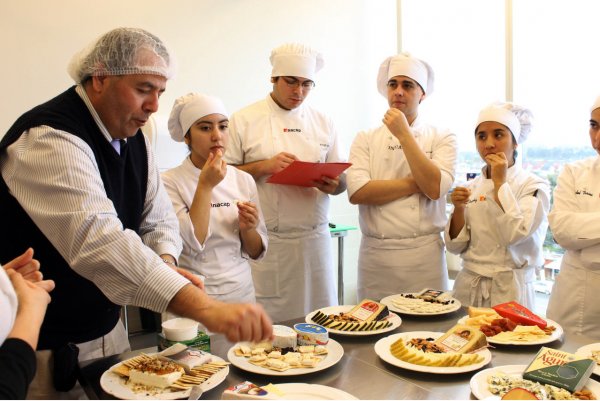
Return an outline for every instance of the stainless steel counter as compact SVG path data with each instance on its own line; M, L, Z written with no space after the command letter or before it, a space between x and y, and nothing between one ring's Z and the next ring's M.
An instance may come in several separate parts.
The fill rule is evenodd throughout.
M325 385L341 389L361 399L468 399L472 397L468 381L476 372L453 375L444 375L415 372L390 365L379 358L374 350L374 345L379 339L396 333L414 331L433 331L444 332L451 328L466 312L462 310L447 315L432 317L414 317L402 315L402 324L395 331L373 336L350 336L330 335L344 347L344 357L335 365L322 371L298 376L267 376L250 373L231 366L229 374L225 381L214 389L205 393L201 399L220 399L222 393L227 387L248 380L259 385L296 382L302 382ZM112 397L101 390L99 383L100 376L111 366L119 361L132 356L135 352L126 354L84 362L81 369L86 392L91 399L111 399ZM496 346L492 351L492 362L482 369L497 366L529 363L541 346ZM570 335L566 329L562 341L558 340L545 345L572 353L581 346L598 341L580 336ZM211 352L225 359L229 348L233 345L220 335L211 336ZM281 323L290 326L305 319L301 318ZM152 348L145 352L153 352Z

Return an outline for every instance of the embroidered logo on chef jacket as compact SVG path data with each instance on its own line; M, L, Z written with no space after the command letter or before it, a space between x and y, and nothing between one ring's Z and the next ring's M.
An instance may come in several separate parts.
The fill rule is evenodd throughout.
M578 195L583 195L592 196L593 198L593 194L587 191L587 188L584 187L583 189L579 190L579 189L575 191L575 194ZM599 195L600 197L600 194Z
M388 145L388 150L398 150L402 149L402 146L398 144L396 145Z
M303 131L299 128L283 128L283 132L287 133L288 132L296 132L300 133Z
M231 203L227 202L222 202L218 203L211 203L211 207L215 207L213 208L220 207L227 207L231 206Z

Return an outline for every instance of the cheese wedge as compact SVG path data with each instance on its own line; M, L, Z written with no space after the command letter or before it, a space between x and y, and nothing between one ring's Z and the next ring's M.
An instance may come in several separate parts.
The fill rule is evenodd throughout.
M475 317L483 315L498 315L496 311L492 308L477 307L469 306L468 309L468 313L469 317Z
M362 322L367 322L378 321L383 319L389 315L389 311L386 305L377 302L369 299L364 299L357 305L350 310L347 314L353 317Z
M476 327L464 325L457 325L433 342L448 352L468 353L487 346L487 340L485 335Z

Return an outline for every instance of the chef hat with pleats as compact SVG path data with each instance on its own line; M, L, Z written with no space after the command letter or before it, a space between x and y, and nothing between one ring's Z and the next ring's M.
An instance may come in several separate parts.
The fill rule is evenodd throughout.
M600 108L600 96L598 96L595 100L590 110L590 112L594 111L595 109Z
M223 103L219 98L207 95L195 93L190 93L175 100L168 122L169 131L172 139L178 142L183 142L185 135L193 124L199 119L211 114L220 114L228 118L227 111Z
M305 45L296 43L287 43L272 50L270 58L272 69L271 77L286 76L290 76L301 77L307 79L314 80L316 74L324 65L324 60L322 54L315 50Z
M481 123L490 121L497 122L505 126L510 130L518 144L523 143L527 138L531 130L533 116L530 110L524 107L508 102L496 102L486 107L480 111L477 121L475 132Z
M433 92L434 86L434 72L430 65L424 61L414 57L407 53L403 53L386 58L380 66L377 81L378 90L383 96L387 98L387 84L390 79L396 76L405 76L410 78L418 83L426 94L429 95Z

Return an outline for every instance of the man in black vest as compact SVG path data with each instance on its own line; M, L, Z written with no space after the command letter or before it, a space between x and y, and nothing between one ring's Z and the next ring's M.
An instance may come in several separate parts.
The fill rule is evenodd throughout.
M158 100L172 74L172 58L160 39L141 29L119 28L105 34L92 46L75 56L68 71L78 85L25 113L13 124L0 143L0 217L4 224L14 229L0 231L0 263L13 259L30 246L34 248L45 278L55 280L56 286L42 326L37 354L38 372L30 388L27 398L68 398L71 394L53 392L53 388L66 391L75 383L68 374L54 374L51 366L63 368L74 357L72 343L79 346L79 361L125 351L130 346L119 318L121 305L135 305L159 312L168 311L202 322L210 331L224 333L230 341L256 341L271 337L271 320L258 305L221 303L210 298L201 290L201 281L177 267L177 258L182 248L177 221L147 142L140 129L158 107Z

